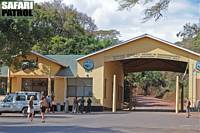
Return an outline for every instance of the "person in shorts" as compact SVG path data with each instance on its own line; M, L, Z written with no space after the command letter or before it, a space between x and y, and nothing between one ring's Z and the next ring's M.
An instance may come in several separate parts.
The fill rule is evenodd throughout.
M42 96L42 97L40 101L41 114L42 122L43 124L45 121L45 113L48 106L47 100L46 100L45 96Z
M31 96L28 104L28 108L27 113L28 111L28 118L31 120L29 121L33 121L34 113L34 109L33 104L34 96Z

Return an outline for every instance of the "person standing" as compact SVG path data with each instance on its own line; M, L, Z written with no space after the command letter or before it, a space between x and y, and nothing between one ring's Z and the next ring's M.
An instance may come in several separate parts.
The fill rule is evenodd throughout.
M87 113L91 112L91 108L92 100L91 101L90 96L87 100Z
M191 104L190 100L187 98L186 105L186 109L187 117L188 119L191 115L190 112L190 108Z
M73 104L72 113L77 113L78 101L76 96L73 100Z
M81 114L83 114L84 108L84 103L85 101L83 96L80 101L80 110Z
M45 113L46 109L48 106L47 100L46 100L45 96L42 96L41 100L40 101L41 112L42 122L43 124L45 121Z
M49 94L46 98L48 105L48 109L47 107L48 111L49 113L51 111L52 103L51 104L52 100L52 98Z
M68 98L67 96L64 100L64 109L65 113L68 113L68 107L69 103Z
M136 110L136 105L137 101L136 100L136 96L133 96L132 99L133 110Z
M52 93L51 98L51 103L52 109L52 113L55 113L56 104L55 101L55 97Z
M34 109L33 104L34 96L31 96L28 104L28 108L27 113L28 111L28 117L32 123L33 120L34 114Z

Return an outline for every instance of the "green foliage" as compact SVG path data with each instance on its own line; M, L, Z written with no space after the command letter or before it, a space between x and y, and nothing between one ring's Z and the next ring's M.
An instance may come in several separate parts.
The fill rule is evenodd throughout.
M186 23L183 27L183 31L180 31L177 35L178 37L182 37L184 39L188 39L196 37L200 32L200 24L198 25L199 24L194 24Z
M0 65L4 64L10 66L13 62L14 57L25 54L31 50L34 50L42 54L87 54L114 44L118 41L117 35L120 33L114 30L102 31L98 31L97 27L92 19L85 14L78 11L71 6L70 7L63 4L61 0L55 0L51 2L47 2L39 4L35 3L34 10L34 16L28 19L26 18L21 18L17 17L13 18L0 18ZM17 62L13 63L17 66Z
M179 32L177 35L177 36L182 38L184 39L180 42L175 43L178 45L186 48L200 53L200 24L192 24L188 23L183 26L183 31Z
M164 76L159 72L155 71L146 71L142 72L134 73L129 73L126 78L127 78L128 81L133 84L137 84L137 86L142 88L144 91L144 95L147 95L148 94L148 90L151 86L156 88L160 90L161 87L166 87L167 84L165 78L164 80Z
M85 14L79 12L71 6L70 8L64 4L60 0L56 0L52 2L47 2L40 5L35 6L36 14L33 23L35 34L36 32L38 42L33 48L33 50L43 54L87 54L98 50L114 44L118 42L118 38L119 32L115 30L97 30L97 26L95 25L93 20Z
M150 20L148 19L154 18L156 22L160 17L164 16L162 14L162 12L167 10L170 0L160 0L160 2L156 3L154 4L156 5L154 5L149 8L145 9L145 14L144 12L145 16L144 19L143 17L144 22Z
M13 56L14 57L20 54L24 54L29 51L30 51L34 43L34 38L32 35L32 30L30 27L30 21L27 19L12 19L0 18L0 56L0 60L1 64L4 64L10 66L13 60Z
M151 19L152 17L156 21L161 17L163 16L163 12L165 12L168 8L168 6L171 0L159 0L159 2L158 2L155 0L115 0L118 1L120 6L119 9L121 10L133 8L136 4L146 5L149 4L150 6L145 9L144 12L145 17L143 19L144 23L145 22ZM153 6L152 4L153 2Z

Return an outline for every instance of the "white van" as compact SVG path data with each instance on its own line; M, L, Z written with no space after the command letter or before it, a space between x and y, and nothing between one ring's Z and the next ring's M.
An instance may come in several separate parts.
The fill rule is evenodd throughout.
M13 93L6 95L6 96L0 103L0 114L5 113L16 112L20 112L24 114L25 115L27 115L28 103L31 96L34 96L34 102L32 103L34 103L33 107L34 105L34 110L35 112L39 112L40 110L40 92L16 92L18 93Z

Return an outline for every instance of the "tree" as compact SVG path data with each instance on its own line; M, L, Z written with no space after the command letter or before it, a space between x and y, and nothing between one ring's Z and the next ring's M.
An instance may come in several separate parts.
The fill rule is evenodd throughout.
M144 93L145 96L149 94L148 91L149 93L149 88L152 86L158 90L156 91L161 91L160 87L166 87L166 83L167 84L165 79L164 78L164 74L163 76L160 72L154 71L156 72L150 71L143 71L145 72L132 73L128 74L127 79L128 79L130 83L135 84L136 84L143 89Z
M30 20L26 19L14 19L0 18L0 59L1 65L6 65L10 66L15 56L25 54L25 53L30 51L35 41L33 37L32 36L32 29L30 25Z
M200 32L200 23L198 24L194 24L186 23L183 27L183 31L179 31L181 32L177 33L177 36L182 38L185 39L193 38L197 37Z
M163 11L164 13L168 8L169 4L171 0L159 0L159 2L158 2L155 0L115 0L118 1L120 6L119 9L121 10L133 8L136 4L140 4L145 5L149 4L151 5L149 7L144 10L145 17L143 18L144 22L148 21L149 19L154 18L156 22L160 17L164 16L163 15ZM150 4L154 3L153 5Z
M88 16L78 11L71 6L70 7L63 4L61 0L55 0L52 2L46 2L35 6L35 10L36 14L33 21L33 29L38 41L36 45L34 45L33 50L43 54L87 54L98 50L114 44L118 42L118 38L119 32L115 30L97 30L97 26L95 25L93 20Z
M31 26L31 20L29 19L17 18L5 18L1 17L0 20L0 41L0 66L2 65L6 65L10 66L15 56L20 55L22 55L30 51L35 41L33 36L31 35L33 34ZM0 2L4 1L5 0L0 0ZM13 1L15 0L11 0L9 1Z
M55 0L51 2L47 2L39 4L35 3L34 10L34 16L28 19L26 18L21 18L17 17L13 18L0 18L0 64L2 64L10 66L13 62L14 58L18 55L24 55L29 52L33 49L43 54L87 54L108 46L112 45L118 41L117 35L115 30L111 30L103 35L107 37L98 38L95 32L98 32L97 27L91 17L90 17L83 13L79 12L71 6L67 6L63 4L61 0Z
M192 24L188 23L183 26L183 31L180 31L177 35L177 36L182 38L182 41L181 42L177 42L176 44L181 46L192 50L198 52L200 52L200 23L198 24Z

